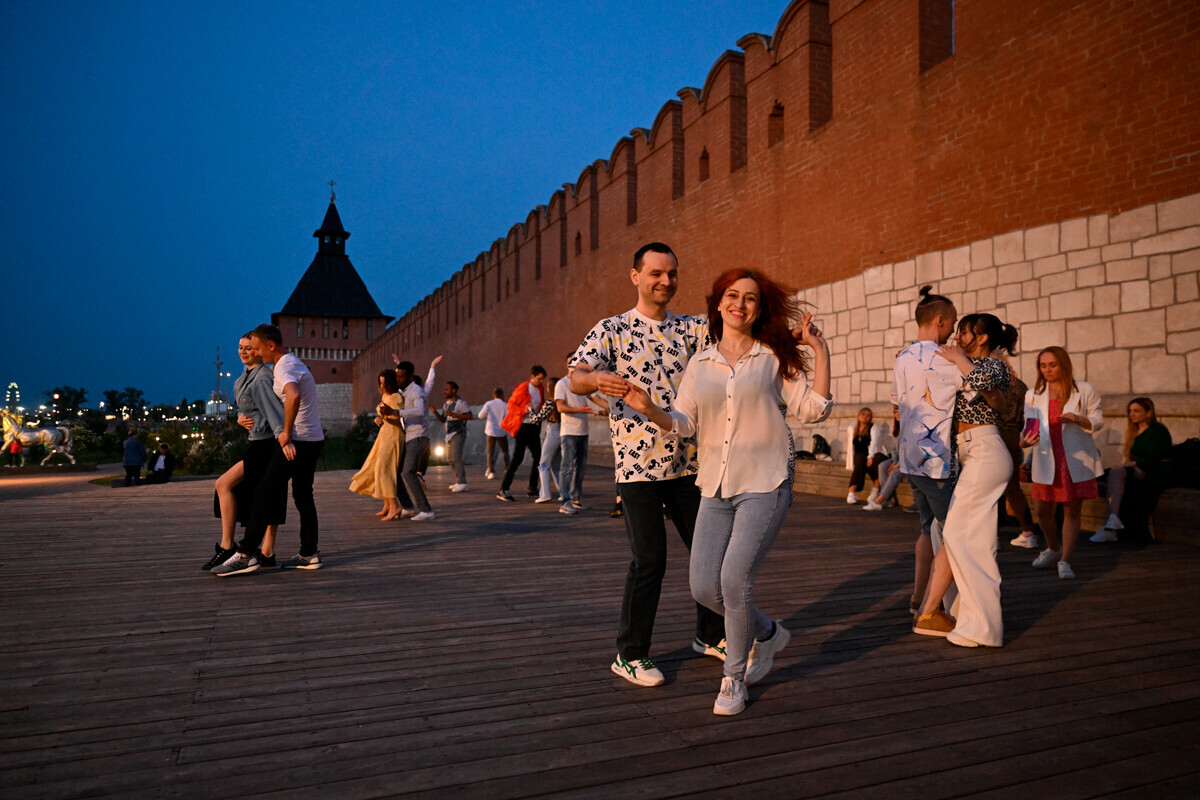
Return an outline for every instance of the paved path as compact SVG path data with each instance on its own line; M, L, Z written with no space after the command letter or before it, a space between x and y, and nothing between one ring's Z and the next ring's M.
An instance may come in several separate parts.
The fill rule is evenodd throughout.
M668 685L650 689L630 686L608 672L627 551L622 526L607 517L610 497L595 498L597 509L568 519L547 505L497 503L492 481L453 496L446 468L434 468L431 496L439 515L434 523L378 523L375 502L347 493L348 473L322 473L316 479L325 570L216 578L198 570L212 550L211 485L196 482L116 490L80 484L58 494L5 501L0 511L0 797L428 797L507 798L545 795L600 798L993 797L1000 798L1195 797L1200 790L1200 549L1083 545L1072 583L1029 567L1030 552L1001 547L1007 644L1002 649L964 650L908 632L915 518L896 512L869 514L828 499L801 495L759 581L757 599L794 631L794 639L738 718L711 715L721 665L693 654L685 553L674 539L654 647ZM281 531L281 556L296 549L295 521Z

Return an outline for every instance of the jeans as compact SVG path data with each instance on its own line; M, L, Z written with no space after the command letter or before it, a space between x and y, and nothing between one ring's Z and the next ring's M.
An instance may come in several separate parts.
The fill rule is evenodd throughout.
M724 617L727 643L727 655L724 666L724 676L743 680L751 647L755 638L764 639L771 633L772 620L755 605L753 598L755 578L783 523L790 504L790 482L785 481L774 490L762 493L746 492L729 498L705 497L701 499L690 561L690 586L696 600Z
M904 473L898 468L889 472L888 470L894 459L886 459L878 464L880 474L886 476L883 480L878 496L877 502L881 503L894 497L895 492L901 480L905 477Z
M415 507L418 512L427 512L432 510L417 473L423 455L427 450L429 441L427 437L417 437L405 441L401 471L401 476L405 491L399 498L403 508ZM404 506L405 494L410 500L411 506Z
M561 465L560 428L558 424L550 424L546 430L546 437L541 443L542 450L538 468L540 479L540 490L539 499L550 499L552 495L552 486L557 483L558 476Z
M516 472L523 461L526 451L530 452L533 463L530 470L529 485L529 493L537 494L538 488L538 465L541 458L540 425L531 423L522 423L515 437L516 444L514 454L505 472L500 491L509 491Z
M995 426L982 426L962 432L957 438L961 471L943 528L942 536L959 596L955 632L984 646L1000 647L1003 643L1003 626L1000 598L1000 572L996 561L998 505L1012 473L1012 459Z
M486 436L486 451L487 455L486 472L495 474L495 453L498 448L503 456L504 469L507 470L510 462L507 436L496 437Z
M923 535L930 535L932 523L936 520L944 527L954 489L954 482L950 479L935 479L924 476L908 474L907 476L920 517Z
M582 501L582 485L588 461L588 453L589 437L585 435L566 435L561 437L562 463L559 478L559 483L563 502L577 501Z
M449 458L456 477L456 483L461 484L467 484L465 467L462 455L466 436L465 433L459 433L448 440L448 444Z
M241 541L236 544L240 553L252 555L257 552L268 524L273 522L273 495L286 489L287 481L291 480L293 501L300 518L300 555L311 556L317 552L319 541L319 526L313 491L313 484L316 466L324 445L324 441L306 442L292 440L295 450L295 460L288 461L280 447L273 453L264 473L254 491L253 507Z
M667 544L663 513L665 507L686 547L691 550L696 517L700 502L700 493L695 483L695 475L675 479L617 483L624 511L623 517L632 554L625 583L617 640L618 652L626 661L648 657L666 564ZM716 645L725 637L724 617L697 603L695 637L706 644Z

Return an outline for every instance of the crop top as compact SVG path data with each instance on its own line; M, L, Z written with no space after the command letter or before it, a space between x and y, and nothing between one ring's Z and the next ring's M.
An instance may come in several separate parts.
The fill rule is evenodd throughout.
M992 390L1006 390L1011 382L1011 374L1006 364L1001 360L989 357L974 359L975 368L963 379L963 386L956 394L954 417L958 422L975 425L991 425L998 424L998 414L988 403L982 392Z

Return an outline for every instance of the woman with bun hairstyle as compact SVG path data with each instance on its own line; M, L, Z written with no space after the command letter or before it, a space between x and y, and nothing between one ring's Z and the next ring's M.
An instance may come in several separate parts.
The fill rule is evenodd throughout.
M1006 363L991 354L998 349L1015 354L1018 330L990 314L969 314L960 319L956 345L942 345L937 354L954 364L962 374L962 385L956 394L953 416L958 430L955 442L960 471L942 532L943 546L938 553L920 614L914 624L914 633L946 637L950 643L964 647L1003 646L1003 624L1000 599L1000 572L996 561L998 509L1013 470L1013 462L996 423L1005 409L1004 394L1012 378ZM959 595L957 620L953 620L939 607L952 579Z
M1091 384L1074 378L1070 356L1062 347L1052 346L1044 349L1037 355L1038 376L1034 388L1027 392L1025 400L1026 426L1020 441L1022 447L1033 447L1031 471L1036 512L1047 545L1033 562L1034 568L1048 568L1057 564L1058 576L1063 579L1075 578L1070 562L1079 535L1082 501L1098 497L1096 478L1103 473L1100 454L1092 436L1104 426L1100 397ZM1055 512L1059 504L1063 505L1064 516L1061 538L1055 522Z

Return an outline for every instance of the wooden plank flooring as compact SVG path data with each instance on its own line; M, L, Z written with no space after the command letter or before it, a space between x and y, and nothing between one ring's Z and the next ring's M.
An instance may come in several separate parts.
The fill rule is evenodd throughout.
M673 538L653 652L669 681L663 688L635 688L608 672L628 550L621 521L611 520L604 469L593 469L594 509L573 517L558 515L554 504L501 504L492 497L497 484L478 480L467 493L449 494L447 469L430 470L436 522L379 523L374 502L347 492L349 473L322 473L316 478L324 570L217 578L199 571L216 537L209 482L112 490L78 483L51 495L25 489L0 504L0 791L4 798L129 797L422 797L735 798L741 797L988 798L1197 797L1200 788L1200 548L1082 544L1073 583L1028 566L1034 553L1001 545L1007 646L969 651L908 632L915 517L894 511L870 515L839 500L800 495L755 591L763 610L783 618L795 636L742 715L727 720L711 714L721 666L690 651L693 609L686 583L686 552ZM281 558L297 548L294 521L280 533Z

